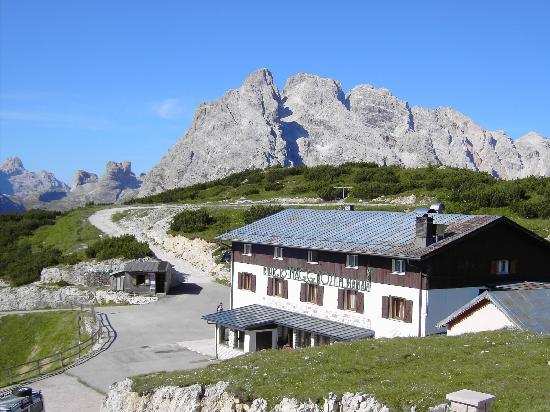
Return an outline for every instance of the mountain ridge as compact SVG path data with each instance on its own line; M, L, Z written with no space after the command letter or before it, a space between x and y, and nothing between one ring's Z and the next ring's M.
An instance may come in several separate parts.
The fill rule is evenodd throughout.
M387 89L365 84L355 86L345 93L339 81L305 73L299 73L288 78L282 90L278 89L269 70L259 69L250 74L239 88L228 90L220 99L200 105L188 130L146 175L139 191L140 196L215 179L250 168L263 168L274 165L296 165L339 164L349 161L370 161L380 164L393 164L409 167L440 165L484 171L502 179L513 179L531 175L550 176L550 140L534 132L530 132L515 141L503 132L484 129L467 116L449 107L427 108L412 105L395 96Z

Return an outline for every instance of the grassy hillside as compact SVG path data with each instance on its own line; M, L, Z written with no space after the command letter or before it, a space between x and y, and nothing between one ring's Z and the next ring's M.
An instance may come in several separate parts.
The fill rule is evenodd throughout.
M0 317L0 365L5 366L18 364L44 357L71 346L78 342L78 316L76 311L49 311L37 313L7 315ZM0 384L3 377L0 375ZM83 335L83 340L88 337Z
M30 244L34 247L38 247L42 246L55 248L61 251L65 255L81 251L92 243L100 238L100 231L88 222L88 217L101 208L99 207L86 207L72 210L58 217L54 224L38 228L29 239Z
M6 280L13 286L19 286L33 282L39 279L41 271L44 267L53 266L59 264L72 264L92 258L96 258L101 260L117 257L137 258L152 255L147 243L139 242L132 236L125 236L109 239L101 238L100 232L87 221L90 215L99 209L99 207L86 207L63 213L34 210L19 214L9 215L0 215L0 278Z
M465 388L491 393L497 397L494 411L547 411L550 404L550 337L542 337L520 332L500 331L455 337L439 336L424 338L404 338L368 340L290 351L269 350L247 355L197 370L156 373L133 377L133 389L141 393L149 392L162 385L186 386L195 383L210 384L222 380L230 382L233 392L247 400L262 396L272 406L285 396L318 401L329 393L360 392L372 394L381 401L394 408L415 404L422 410L445 401L446 393Z
M392 166L380 166L370 163L348 163L338 166L326 166L285 168L277 167L261 170L251 170L234 174L219 180L168 191L155 195L132 200L132 203L201 203L207 201L220 201L235 200L243 197L253 200L269 199L277 197L320 197L326 200L337 200L343 195L335 186L350 186L348 200L366 202L381 196L399 196L411 194L436 198L445 203L448 212L481 214L489 210L493 213L508 216L545 237L550 235L550 178L539 178L533 177L511 181L505 181L493 178L490 174L462 169L429 167L425 168L409 169Z

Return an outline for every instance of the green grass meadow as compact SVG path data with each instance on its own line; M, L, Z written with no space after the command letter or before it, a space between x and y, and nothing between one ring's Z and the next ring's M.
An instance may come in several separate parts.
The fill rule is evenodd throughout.
M416 405L420 411L444 402L446 394L464 388L490 393L496 396L494 411L550 411L550 337L542 337L522 332L499 331L453 337L435 336L424 338L373 339L291 351L271 350L254 353L214 364L202 369L141 375L133 378L133 389L140 393L147 393L162 385L186 386L194 383L211 384L220 381L229 381L232 392L247 401L260 397L266 399L271 408L284 397L294 397L302 400L311 399L318 403L331 392L341 395L346 392L359 392L373 395L380 401L397 410L407 406Z

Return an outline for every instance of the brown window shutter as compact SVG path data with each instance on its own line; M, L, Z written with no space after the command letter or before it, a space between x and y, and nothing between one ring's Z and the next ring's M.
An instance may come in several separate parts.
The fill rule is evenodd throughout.
M286 299L288 299L288 280L284 280L283 283L283 297Z
M511 261L510 266L510 273L513 274L517 274L518 272L518 261L519 260L515 259Z
M323 305L324 291L324 286L317 286L317 300L316 304L321 306Z
M344 309L344 293L345 293L344 289L338 289L338 309Z
M404 321L408 323L412 323L412 317L413 301L409 300L406 300L405 303L404 317Z
M242 286L243 282L243 273L240 273L239 271L238 276L238 289L242 289L243 285Z
M256 275L254 275L250 274L251 280L251 289L250 289L252 292L256 292Z
M389 296L382 296L382 318L389 318L389 310L390 300Z
M360 292L356 292L356 311L359 313L364 313L364 294Z
M495 260L491 261L490 274L497 274L498 269L497 266L497 262L498 261Z
M301 285L300 294L300 300L301 302L305 302L307 299L307 285L306 283L302 283Z
M345 290L343 289L338 289L338 309L344 309L344 296Z
M273 288L274 278L268 277L267 282L267 295L269 296L273 296Z

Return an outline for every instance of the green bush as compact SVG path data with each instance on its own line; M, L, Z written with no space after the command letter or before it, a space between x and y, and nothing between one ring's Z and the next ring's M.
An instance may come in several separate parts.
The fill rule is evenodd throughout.
M248 196L252 195L259 194L259 189L257 186L250 184L246 184L239 187L236 192L239 196Z
M342 197L342 190L328 185L326 185L318 188L316 192L318 196L322 199L326 201L331 201L339 199L343 198Z
M122 236L102 239L92 244L86 251L86 255L91 258L102 260L118 258L136 259L154 255L146 242L140 242L132 235L124 235Z
M0 215L0 278L6 280L13 286L19 286L39 280L41 271L45 267L55 265L61 262L61 253L57 248L41 247L34 250L26 238L33 234L35 230L43 226L54 224L57 218L62 213L37 210L32 210L24 213L12 215Z
M285 209L279 206L273 206L255 205L243 211L243 219L245 224L249 224L256 221L268 216L279 212Z
M202 208L197 210L184 210L176 215L174 217L170 225L170 229L175 232L188 233L196 232L204 230L215 222L215 218L211 215L207 209Z
M277 181L275 182L266 182L264 186L264 190L267 191L279 191L283 189L284 187L285 186L281 183Z

